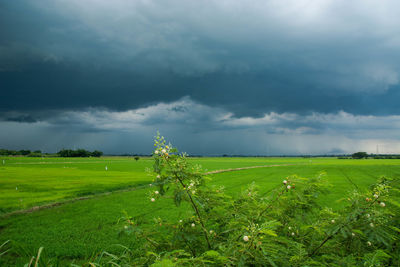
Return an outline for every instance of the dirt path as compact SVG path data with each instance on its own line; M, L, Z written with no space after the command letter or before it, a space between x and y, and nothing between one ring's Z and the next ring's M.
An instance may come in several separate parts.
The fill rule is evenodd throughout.
M30 213L44 209L52 208L58 206L79 201L86 200L109 195L116 193L120 193L138 190L143 189L150 186L147 184L145 185L141 185L124 189L95 194L66 200L47 204L35 206L28 209L12 211L13 212L6 213L0 216L0 218L4 218L19 214L23 214ZM237 168L233 168L217 170L211 171L204 173L205 175L216 174L226 172L238 171L243 170L259 168L277 167L288 166L299 165L310 164L308 163L299 163L295 164L281 164L269 165L253 166Z

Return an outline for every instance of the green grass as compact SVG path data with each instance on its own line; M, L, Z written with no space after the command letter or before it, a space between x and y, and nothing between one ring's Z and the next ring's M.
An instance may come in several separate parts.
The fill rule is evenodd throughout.
M25 209L38 205L70 199L86 195L116 190L150 183L152 179L144 169L152 167L152 158L142 158L136 162L133 158L121 157L89 158L41 158L9 157L9 158L0 158L0 215L15 210ZM305 161L300 159L264 158L195 158L191 160L203 165L206 170L212 170L270 164L278 164ZM6 163L2 164L3 159Z
M32 213L16 215L0 219L0 244L6 240L10 240L24 248L26 255L34 255L40 246L44 246L46 254L50 257L59 257L67 262L88 257L104 249L111 251L117 249L111 244L123 244L131 247L138 243L133 237L120 234L121 225L117 222L123 215L123 211L149 222L155 217L174 219L178 220L181 215L187 211L187 207L173 208L171 201L162 201L150 202L147 194L149 188L97 197L92 199L72 203ZM79 159L36 159L18 158L8 159L5 166L0 165L0 208L7 206L9 210L21 208L2 195L7 194L11 199L21 197L23 193L16 191L14 185L26 186L25 193L31 205L73 197L85 193L98 192L150 182L151 178L143 171L153 163L148 159L140 159L137 163L133 159L121 158ZM331 192L321 202L333 208L341 207L339 200L356 187L365 188L375 181L380 175L400 178L400 160L343 160L320 158L316 159L290 158L197 158L192 160L211 170L260 165L287 164L300 164L296 165L243 170L212 175L212 184L225 186L228 193L235 195L253 181L258 185L263 195L281 183L284 178L292 174L307 177L313 176L322 171L327 171L326 179L332 184ZM7 259L18 265L27 262L27 258L16 257L12 253ZM109 167L108 171L104 171L105 163ZM23 249L17 249L19 254Z

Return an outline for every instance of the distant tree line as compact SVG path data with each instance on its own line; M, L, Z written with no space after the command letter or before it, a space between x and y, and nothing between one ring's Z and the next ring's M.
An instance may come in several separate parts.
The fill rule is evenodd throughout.
M5 156L34 156L32 157L38 156L42 156L42 152L39 150L32 151L30 150L16 150L0 149L0 155Z
M369 158L376 159L400 159L400 155L398 154L389 154L391 155L385 154L369 154L365 152L357 152L347 156L339 156L338 159L365 159Z
M376 159L400 159L400 155L374 155L373 158Z
M103 152L96 150L92 152L88 151L84 149L70 150L72 149L61 149L57 154L61 157L99 157L103 155Z

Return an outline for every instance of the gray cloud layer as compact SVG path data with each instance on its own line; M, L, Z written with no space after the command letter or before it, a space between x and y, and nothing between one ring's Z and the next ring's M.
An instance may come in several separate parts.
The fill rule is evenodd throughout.
M269 111L286 112L336 112L340 110L360 114L398 114L400 55L400 20L397 12L400 8L398 1L377 2L373 1L248 1L149 1L44 1L3 1L1 10L0 77L3 94L0 103L3 110L17 109L78 108L101 106L119 110L133 108L160 101L173 101L187 95L197 101L230 109L239 116L248 115L259 116Z
M0 134L0 139L9 145L54 151L66 147L81 147L89 149L101 149L109 153L151 153L153 136L158 130L182 150L195 154L220 155L224 153L262 155L301 154L350 153L360 149L374 153L378 144L381 153L395 153L400 150L399 134L400 128L400 116L396 115L388 116L354 115L344 112L329 114L314 113L307 115L300 115L293 113L268 113L259 118L249 117L235 118L232 113L223 109L208 106L193 102L189 97L170 103L160 103L141 108L124 111L114 111L92 108L81 111L67 111L58 113L50 119L32 123L0 122L0 126L9 130ZM29 136L22 138L21 133L30 132Z
M161 127L172 136L180 136L180 132L194 135L205 142L221 143L221 133L233 132L232 140L238 140L239 136L252 136L256 140L273 136L279 144L284 136L292 136L291 140L319 140L320 149L308 150L318 152L344 149L323 145L327 136L337 136L339 143L355 143L361 131L368 132L365 138L377 142L394 142L399 118L400 80L400 2L393 0L384 1L362 0L348 1L318 0L187 1L169 0L165 1L81 0L0 1L0 119L6 134L22 127L43 133L57 128L67 132L71 125L74 132L57 141L70 145L82 136L88 136L91 143L101 142L107 136L116 140L126 134L136 132L136 137L152 134ZM170 106L183 112L167 111L152 117L153 107ZM120 120L121 115L135 121L134 128L117 127L116 123L130 125L129 121ZM300 153L298 149L281 148L282 153ZM18 143L16 137L4 144ZM115 124L107 120L116 115ZM234 152L227 143L224 149ZM244 154L258 149L248 150L242 148ZM187 146L197 154L195 146ZM224 151L221 146L214 153ZM132 112L144 113L132 116ZM191 107L199 108L193 113Z

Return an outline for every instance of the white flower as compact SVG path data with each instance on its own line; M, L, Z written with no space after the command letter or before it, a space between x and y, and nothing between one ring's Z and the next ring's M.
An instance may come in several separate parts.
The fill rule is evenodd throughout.
M295 233L293 232L290 234L293 236L295 236Z
M293 228L289 226L288 229L291 230Z
M370 218L371 215L370 214L366 214L366 217L369 218Z
M179 220L179 223L182 223L183 221L184 220Z
M335 223L335 220L333 219L332 218L331 223Z
M195 194L197 192L194 190L193 189L192 194Z
M247 236L243 236L243 240L246 242L250 241L249 240L249 237Z
M368 246L371 246L372 244L369 240L367 243Z
M372 195L376 198L378 198L380 196L377 194Z
M155 150L154 153L157 154L160 152L157 150Z
M155 202L155 198L151 198L151 202Z
M157 178L160 178L160 175L157 175Z
M165 154L167 152L165 151L167 150L163 149L160 151Z
M354 238L355 234L355 233L351 233L351 234Z
M291 189L291 186L289 185L288 184L287 189Z
M213 232L213 230L210 230L209 233L212 234Z
M159 191L155 191L155 194L159 194Z
M287 184L287 180L283 180L283 184Z
M149 184L150 188L152 185L153 184Z
M193 187L194 185L194 183L190 183L190 186Z
M124 229L128 229L128 226L126 225L125 224Z
M193 223L192 222L191 227L195 227L195 224Z
M372 223L368 224L371 226L369 227L374 227L374 224Z
M385 207L385 203L384 202L380 202L380 206L383 207Z

